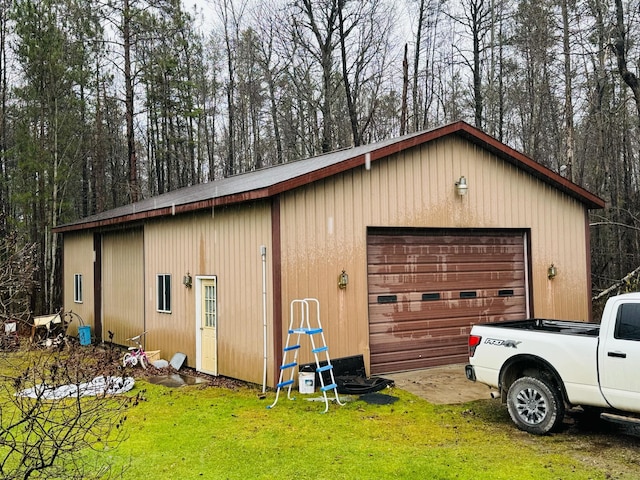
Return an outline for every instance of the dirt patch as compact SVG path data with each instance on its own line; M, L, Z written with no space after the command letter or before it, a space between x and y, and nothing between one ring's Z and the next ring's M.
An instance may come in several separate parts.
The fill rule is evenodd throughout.
M492 390L486 385L466 380L463 364L458 364L413 371L381 375L385 378L392 379L397 387L421 397L434 404L456 404L489 398Z

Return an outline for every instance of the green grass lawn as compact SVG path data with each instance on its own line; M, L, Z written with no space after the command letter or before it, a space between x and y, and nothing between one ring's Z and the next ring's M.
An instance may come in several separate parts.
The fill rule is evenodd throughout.
M569 434L535 437L516 430L504 409L495 401L488 400L453 406L436 406L396 388L383 392L400 398L396 403L389 405L372 405L356 400L344 406L331 405L328 413L323 414L324 404L307 401L308 396L298 394L293 402L282 396L275 408L267 410L276 395L273 391L264 399L258 399L259 390L244 387L232 390L226 388L191 386L174 389L150 384L139 380L134 391L145 390L144 401L127 412L126 428L127 438L117 449L100 453L102 462L112 461L115 471L126 468L122 478L189 479L377 479L390 478L413 479L580 479L639 478L640 470L635 458L628 459L622 469L592 459L599 454ZM617 465L625 461L624 452L608 460Z

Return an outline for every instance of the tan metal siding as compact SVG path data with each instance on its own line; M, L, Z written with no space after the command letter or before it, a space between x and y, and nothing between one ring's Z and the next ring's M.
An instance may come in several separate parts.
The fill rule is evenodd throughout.
M462 139L450 137L426 144L371 164L369 171L363 167L284 194L281 201L282 271L283 312L287 315L289 302L294 298L315 297L320 300L331 355L335 357L362 353L369 359L368 341L366 231L367 226L445 227L454 228L531 228L531 274L534 314L545 317L587 319L589 307L585 241L585 209L584 205L478 147ZM456 196L454 184L462 174L469 182L469 193L464 197ZM346 290L337 289L337 275L345 268L351 280ZM547 268L553 262L560 272L554 280L547 280Z
M114 333L113 342L122 345L131 345L126 339L139 334L145 330L144 314L143 239L143 229L133 229L131 230L106 233L102 235L102 312L103 316L102 339L109 339L108 330Z
M269 347L273 344L272 329L271 270L272 258L269 202L260 202L179 216L162 221L150 222L145 226L145 277L147 285L146 300L148 339L148 348L159 350L164 358L170 358L176 352L186 353L188 366L196 367L196 336L195 277L201 275L217 275L218 315L218 374L239 378L258 383L262 381L263 362L262 269L260 246L267 246L267 258ZM155 281L158 273L172 274L172 313L156 312ZM182 278L188 271L194 279L194 288L188 289L182 285ZM272 348L269 353L269 372L274 371Z
M64 277L64 309L78 314L83 319L84 323L93 327L94 323L94 273L93 233L76 233L64 234L64 263L63 267ZM74 274L81 274L83 278L83 303L75 303L74 298ZM77 326L75 320L70 326L69 334L77 335Z

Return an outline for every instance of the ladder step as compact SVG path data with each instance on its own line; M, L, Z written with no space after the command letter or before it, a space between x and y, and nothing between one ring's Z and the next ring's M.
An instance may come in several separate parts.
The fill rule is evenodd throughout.
M297 366L297 362L291 362L293 363L284 364L279 368L282 370L286 370L284 369L291 368Z
M328 351L328 346L322 346L324 347L319 347L315 349L312 350L312 353L319 353L323 352Z
M325 392L329 390L331 390L337 388L337 384L334 383L323 387L321 387L321 391Z
M316 372L320 373L326 371L331 370L333 367L333 365L325 365L327 366L320 367L316 369Z
M277 388L282 388L288 385L290 385L294 383L294 380L286 380L288 381L284 381L278 384L277 383Z
M324 330L321 328L296 328L294 329L289 329L288 332L290 334L309 334L309 335L321 333Z
M285 352L295 350L300 348L300 347L299 343L298 345L294 345L286 347L284 349Z
M321 333L324 330L321 328L303 328L305 327L301 328L289 329L288 332L290 334L309 334L309 335Z

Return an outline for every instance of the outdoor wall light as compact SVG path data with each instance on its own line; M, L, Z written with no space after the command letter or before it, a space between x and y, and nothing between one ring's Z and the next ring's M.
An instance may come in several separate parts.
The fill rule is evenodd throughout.
M338 287L341 289L346 289L347 286L349 281L348 275L344 269L338 277Z
M548 268L547 273L548 279L552 279L556 277L557 273L556 266L555 268L554 264L551 264Z
M191 288L192 286L192 278L188 271L187 273L183 278L183 285L187 288Z
M459 196L463 196L467 194L468 190L468 186L466 178L462 175L457 182L455 184L456 191Z

